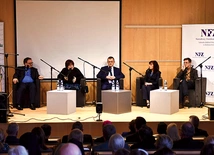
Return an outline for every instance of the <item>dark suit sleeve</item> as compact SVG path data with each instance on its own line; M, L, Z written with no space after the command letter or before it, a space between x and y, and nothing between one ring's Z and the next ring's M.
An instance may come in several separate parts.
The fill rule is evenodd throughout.
M114 67L114 75L116 79L126 78L125 77L124 75L119 68Z
M97 78L106 79L106 77L108 74L108 68L106 67L102 67L98 74L97 73Z
M63 75L67 74L65 72L65 68L63 68L59 74L58 73L57 79L62 80L64 80L64 76ZM61 73L62 73L62 74L61 75Z
M75 83L80 83L80 80L85 77L83 75L81 72L77 67L76 69L77 73L76 78L77 79Z
M181 70L180 71L176 76L176 78L178 78L183 79L185 74L185 71Z
M198 77L198 73L196 69L194 69L194 77L193 75L194 82Z
M159 83L159 79L161 76L161 72L157 71L159 72L155 73L155 79L156 80L152 81L152 84L157 86Z

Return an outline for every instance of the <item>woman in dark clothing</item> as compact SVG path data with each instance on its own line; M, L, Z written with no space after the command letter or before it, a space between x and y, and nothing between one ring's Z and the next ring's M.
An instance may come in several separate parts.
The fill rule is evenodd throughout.
M69 89L78 90L80 87L80 82L81 78L84 78L83 74L82 74L78 68L74 67L74 62L72 60L68 59L67 61L66 59L65 65L65 69L64 67L58 76L58 79L63 80L63 84L65 88L65 89Z
M144 85L142 87L143 99L146 101L148 109L150 106L150 91L156 89L160 88L159 87L159 79L161 76L161 72L159 70L159 66L157 62L157 61L154 60L149 62L149 68L146 70L145 77Z

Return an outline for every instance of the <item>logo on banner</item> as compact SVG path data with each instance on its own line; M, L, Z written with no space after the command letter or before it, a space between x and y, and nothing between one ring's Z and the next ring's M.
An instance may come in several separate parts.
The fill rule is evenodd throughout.
M214 29L201 29L201 37L214 37Z
M204 52L195 52L195 57L199 57L200 59L200 57L204 57Z
M212 91L207 91L206 94L206 96L210 97L214 97L214 92Z
M205 65L205 70L212 71L214 71L214 65Z

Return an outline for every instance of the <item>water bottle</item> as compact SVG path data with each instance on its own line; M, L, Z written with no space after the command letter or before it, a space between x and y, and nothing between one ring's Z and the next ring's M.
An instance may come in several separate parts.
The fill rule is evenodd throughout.
M164 90L167 91L167 80L164 80Z
M116 80L116 91L119 91L119 82L120 81Z
M57 80L57 91L60 91L60 80Z
M115 90L115 82L116 81L112 80L112 90Z
M60 91L63 91L64 90L63 81L64 80L60 80Z

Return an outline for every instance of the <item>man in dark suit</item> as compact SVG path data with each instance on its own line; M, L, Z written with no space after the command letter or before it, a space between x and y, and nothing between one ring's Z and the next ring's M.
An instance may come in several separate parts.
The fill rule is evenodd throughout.
M146 120L142 117L136 117L135 122L135 126L136 132L126 137L126 142L130 142L128 143L132 142L136 143L137 142L141 142L140 135L139 136L139 131L143 125L146 125Z
M195 136L200 136L207 137L208 135L207 131L206 131L202 129L197 128L199 127L199 124L200 122L198 117L194 115L192 115L188 118L190 118L190 122L194 125L195 131L194 137Z
M108 65L101 68L100 72L97 74L97 78L100 78L101 80L101 88L102 90L106 90L111 89L113 81L114 83L115 81L116 80L120 80L118 79L126 77L124 75L119 68L115 67L114 66L115 61L113 57L111 55L109 58L108 56L107 63Z
M5 143L9 144L10 145L19 145L19 139L17 137L19 129L19 125L16 123L10 123L8 126L8 127L6 131L8 135L6 138Z
M31 58L27 57L23 60L23 63L25 65L17 68L15 73L13 77L13 83L15 84L19 83L19 86L17 92L17 109L19 110L23 110L21 101L21 97L24 91L24 90L28 89L29 90L30 98L30 108L31 110L35 110L35 101L36 87L35 83L36 79L43 79L43 77L39 75L38 71L37 69L33 67L33 62Z
M179 98L180 96L179 102L180 100L180 107L181 107L185 106L182 104L186 104L184 105L189 106L189 102L188 89L194 89L195 87L195 81L198 77L198 74L196 69L192 68L191 62L193 61L189 58L184 58L184 64L182 68L179 73L178 73L176 77L179 78L180 78L179 93Z
M204 145L203 142L197 140L193 140L192 136L193 138L195 131L193 124L191 122L188 122L184 123L181 127L181 134L180 132L181 139L177 141L175 141L173 145L173 149L201 149L203 146Z
M91 135L89 134L84 134L83 137L83 143L86 144L91 144L89 145L93 146L93 140ZM82 131L83 133L83 126L81 122L77 121L78 122L73 123L71 131L74 129L78 129ZM67 143L69 141L68 136L69 135L64 135L62 138L62 143Z

